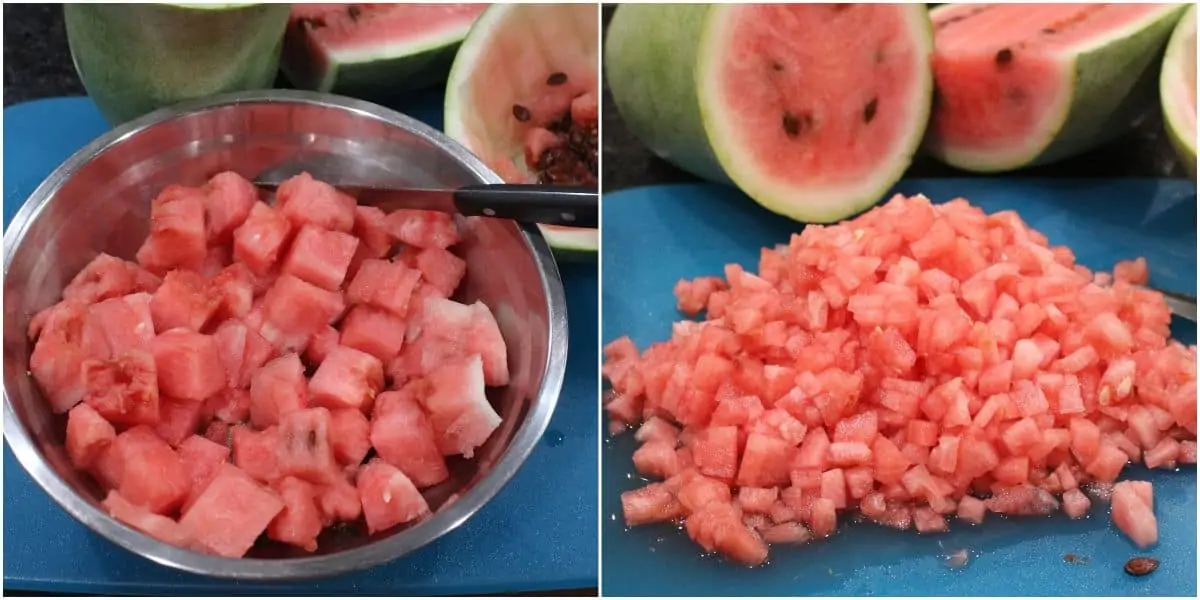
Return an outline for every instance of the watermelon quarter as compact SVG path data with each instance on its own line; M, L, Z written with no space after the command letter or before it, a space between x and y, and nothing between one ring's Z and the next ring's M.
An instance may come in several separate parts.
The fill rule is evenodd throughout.
M496 4L481 15L462 44L447 82L445 102L445 133L467 147L507 181L516 183L597 184L598 113L596 100L599 87L598 6L588 4ZM595 252L598 246L597 230L544 226L540 228L551 246L572 256Z
M763 207L801 222L834 222L876 204L909 166L925 132L932 90L932 37L926 8L919 4L695 4L628 4L617 8L607 33L604 64L616 107L631 131L656 155L702 178L735 185Z
M1197 73L1196 56L1196 9L1194 5L1180 21L1171 37L1163 63L1159 83L1159 92L1165 124L1173 144L1185 169L1195 178L1196 172L1197 113L1196 92Z
M931 11L935 32L934 72L937 95L928 140L929 151L950 165L971 171L996 172L1051 162L1082 153L1129 130L1152 105L1158 65L1171 32L1186 8L1182 4L1047 4L947 4Z

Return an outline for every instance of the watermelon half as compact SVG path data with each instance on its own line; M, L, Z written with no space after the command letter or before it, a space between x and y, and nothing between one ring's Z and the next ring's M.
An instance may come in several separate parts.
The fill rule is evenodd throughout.
M1130 130L1153 106L1158 65L1171 32L1185 9L1185 5L1151 4L1046 4L947 4L931 11L935 34L934 70L937 95L928 140L931 153L952 166L977 172L1000 172L1054 161L1083 153Z
M538 135L564 121L566 115L580 115L581 101L590 102L588 119L594 124L598 114L595 103L599 86L599 7L594 4L494 4L476 21L457 55L448 80L445 101L445 133L472 151L507 181L529 183L543 180L531 163L544 149ZM560 252L590 254L598 248L597 230L548 226L540 227L549 244ZM593 184L595 175L595 125L592 129L591 181L579 180Z
M459 45L475 20L486 8L487 4L297 4L292 7L281 66L291 83L299 88L364 97L378 97L432 85L444 81Z
M1196 9L1194 5L1185 15L1177 26L1168 46L1160 77L1160 95L1164 120L1168 133L1184 167L1193 178L1196 174L1197 112L1196 93L1197 81Z
M834 222L877 203L909 166L924 134L930 108L932 36L926 7L920 4L672 5L621 5L613 16L605 43L605 72L618 110L632 132L657 155L702 178L732 183L769 210L804 222Z

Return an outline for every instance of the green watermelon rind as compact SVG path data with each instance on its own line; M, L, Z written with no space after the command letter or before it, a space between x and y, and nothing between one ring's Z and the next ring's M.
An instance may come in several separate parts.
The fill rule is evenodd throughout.
M470 68L466 65L473 60L473 53L477 51L473 39L481 39L483 35L476 37L475 32L489 31L508 16L508 11L523 6L519 4L495 4L487 8L476 20L463 41L447 79L451 84L447 86L444 102L444 132L452 139L464 144L468 136L461 118L461 100L458 88L454 83L463 77L459 71ZM557 259L569 261L586 261L594 259L599 247L599 235L597 229L589 229L566 232L540 226L539 229L553 250Z
M1183 132L1186 128L1179 121L1178 112L1182 110L1194 110L1194 107L1188 107L1185 102L1182 106L1171 101L1173 97L1172 90L1174 80L1182 76L1183 67L1180 62L1186 62L1185 53L1190 52L1194 60L1196 49L1195 44L1188 48L1187 39L1189 35L1195 40L1196 30L1196 8L1194 4L1181 19L1170 39L1163 62L1159 85L1159 93L1162 106L1164 125L1173 147L1177 153L1184 168L1191 178L1195 178L1197 174L1197 158L1195 132L1190 136L1185 136Z
M106 120L115 125L179 102L227 92L271 88L275 82L290 6L285 4L236 4L217 7L162 4L110 4L68 3L64 5L64 17L72 58L82 83Z
M1115 139L1126 132L1145 116L1157 92L1156 77L1167 39L1187 5L1171 5L1064 58L1062 69L1064 92L1059 98L1070 102L1059 102L1044 118L1045 126L1039 129L1016 150L973 152L968 149L947 147L930 138L926 147L933 156L954 167L978 173L997 173L1050 163L1076 155ZM930 10L931 16L958 5L948 4Z
M873 178L854 186L839 186L818 192L799 184L778 186L774 190L753 173L753 165L740 165L736 144L722 142L714 93L705 87L705 69L722 58L723 47L712 41L725 21L720 12L731 8L723 5L656 5L640 4L619 6L609 25L604 64L607 78L617 109L632 132L656 155L701 178L720 183L733 184L767 210L800 222L831 223L856 214L879 202L885 193L901 178L919 150L929 116L933 87L931 71L921 70L924 78L913 91L918 95L917 114L911 115L912 130L888 163L877 170ZM926 57L932 55L933 31L924 4L906 5L914 31ZM665 22L673 24L669 29L660 25Z

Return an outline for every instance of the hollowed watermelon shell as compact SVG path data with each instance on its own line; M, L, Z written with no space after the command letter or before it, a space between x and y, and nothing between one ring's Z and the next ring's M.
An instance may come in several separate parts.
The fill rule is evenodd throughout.
M1192 177L1196 176L1197 111L1196 92L1197 69L1196 62L1196 9L1194 5L1185 15L1176 28L1169 43L1160 78L1160 96L1165 124L1171 140L1180 157L1182 164Z
M524 134L529 126L514 119L513 105L527 106L532 116L530 123L552 118L569 106L570 99L582 92L599 93L598 7L591 4L533 5L507 4L491 6L476 22L459 50L447 84L445 103L445 133L464 145L510 182L530 182L536 180L526 167L524 156ZM588 253L598 248L597 229L588 229L540 226L548 242L554 249ZM564 73L567 79L564 84L549 86L546 79L554 73Z

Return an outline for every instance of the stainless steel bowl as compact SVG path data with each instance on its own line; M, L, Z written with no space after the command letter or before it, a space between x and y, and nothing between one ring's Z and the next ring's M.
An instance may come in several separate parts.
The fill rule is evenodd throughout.
M436 515L418 525L369 536L362 530L327 531L315 555L281 546L257 548L244 559L225 559L169 546L121 524L99 507L100 489L70 466L63 447L64 417L52 415L27 370L31 346L26 333L31 314L57 301L65 284L100 251L131 258L147 232L150 199L169 183L199 184L218 171L233 170L249 177L286 159L317 154L351 160L372 175L384 172L418 186L502 182L500 178L468 151L421 122L373 104L329 95L287 90L230 94L160 110L109 132L72 156L36 189L4 234L4 363L5 435L17 459L35 480L60 506L93 531L133 552L161 564L200 574L252 580L292 579L325 576L374 566L420 548L465 522L508 482L536 445L550 419L563 382L567 351L566 305L559 272L538 230L507 221L476 219L463 220L464 241L457 250L470 266L461 293L463 301L482 300L492 308L508 345L512 384L489 392L504 422L473 460L452 463L452 479L426 495Z

